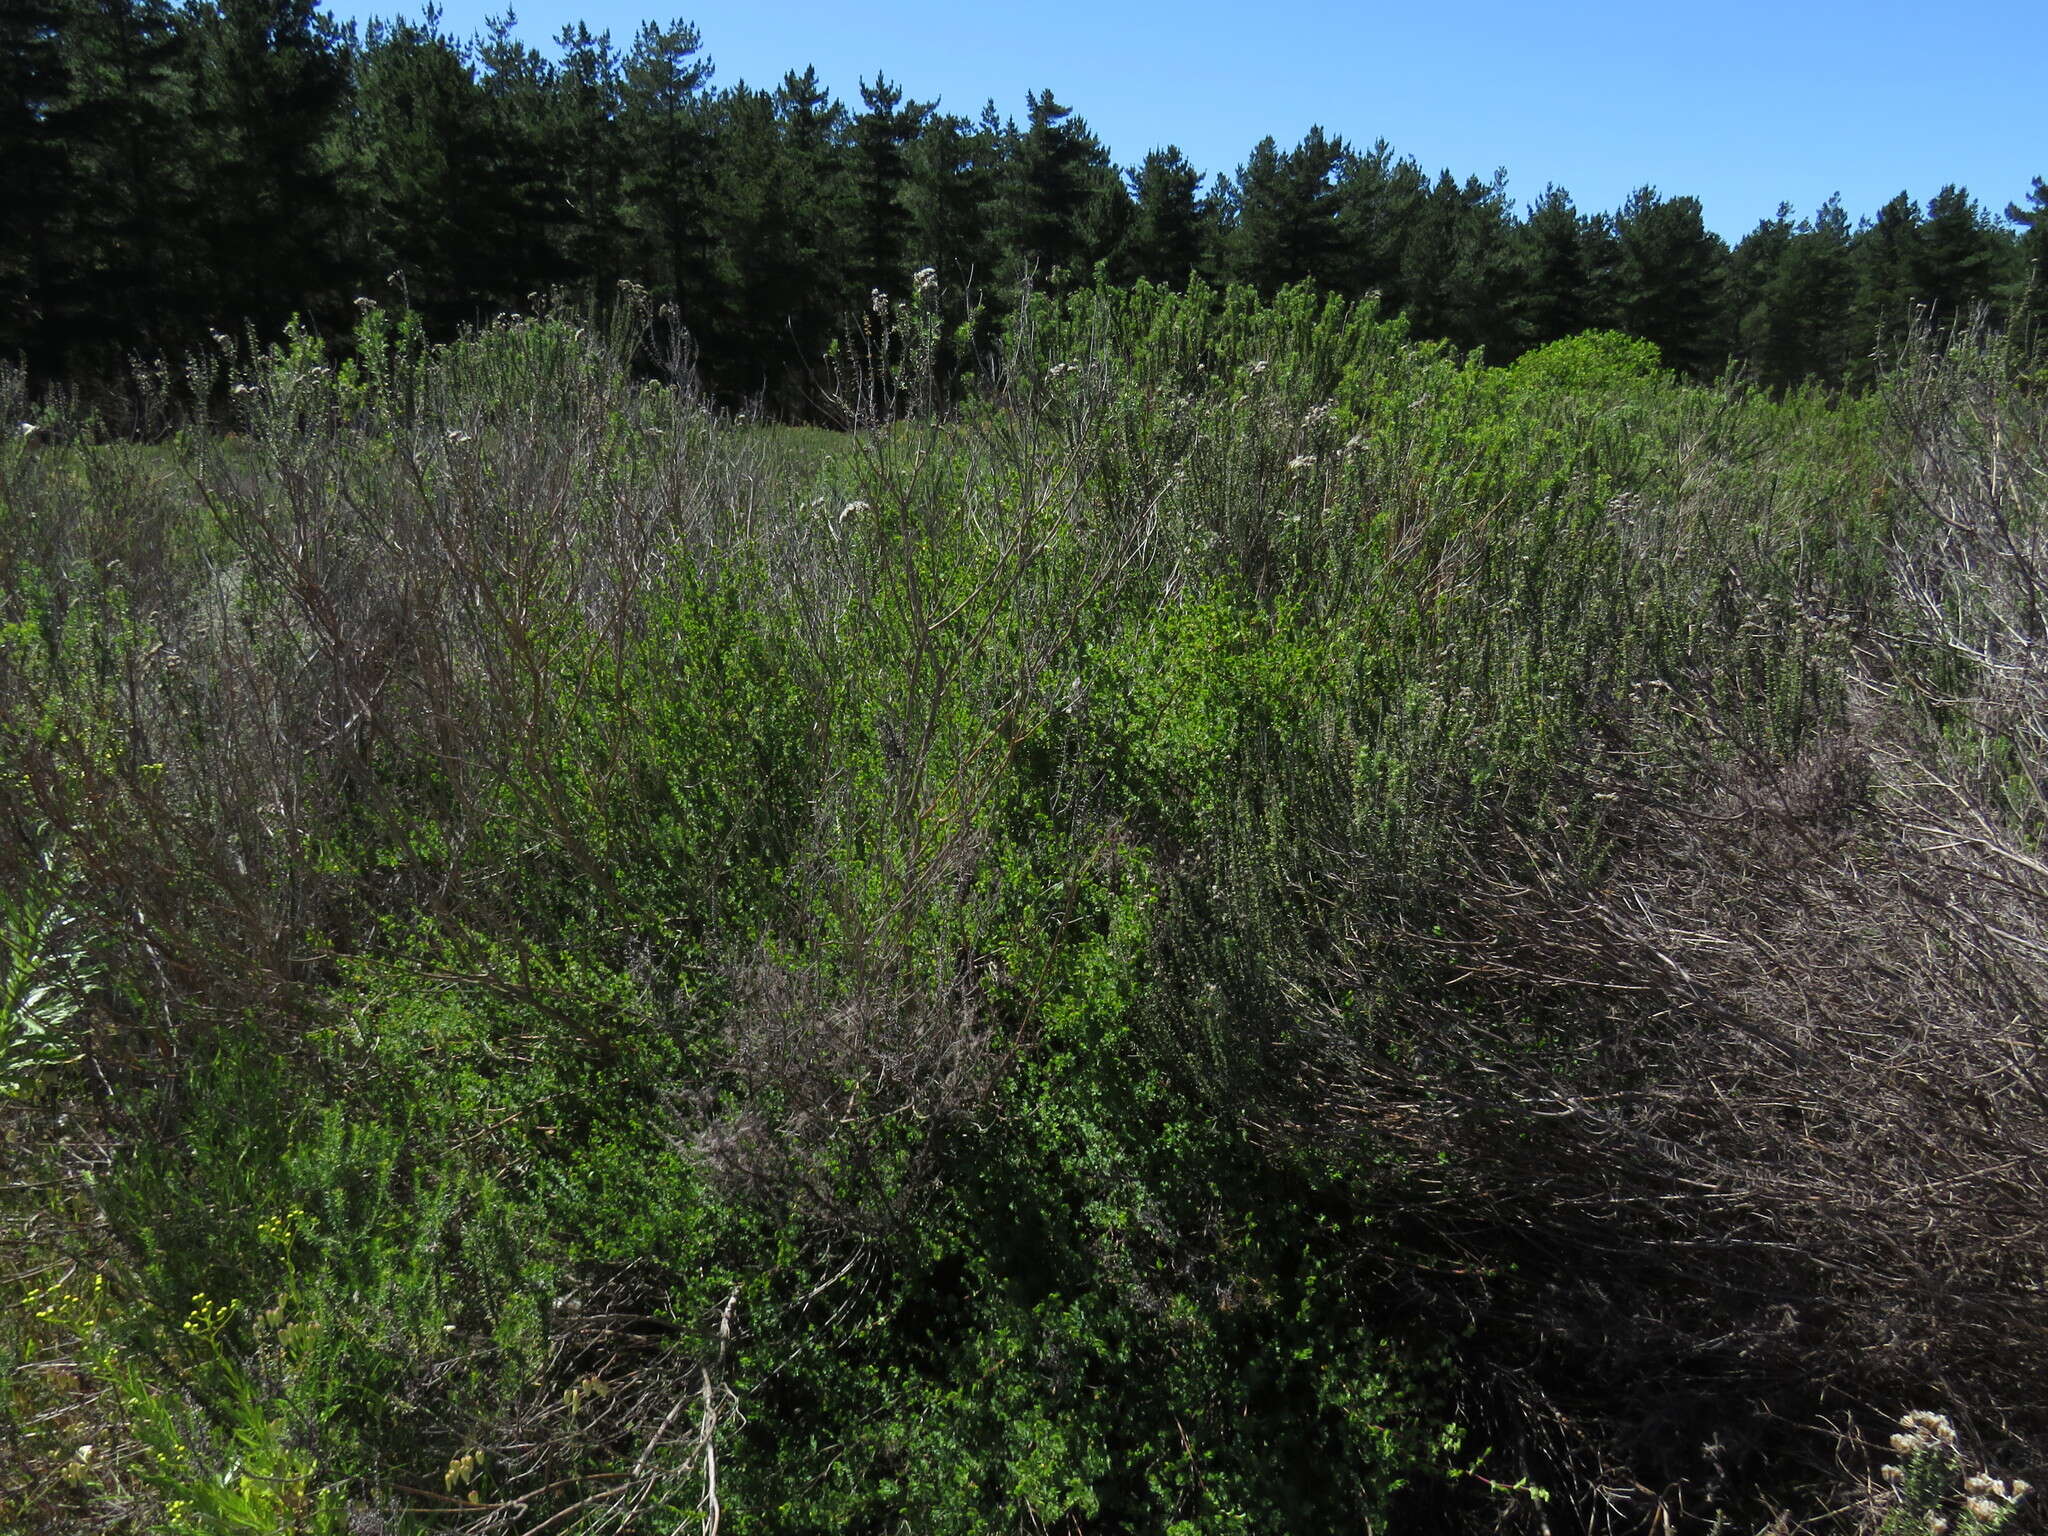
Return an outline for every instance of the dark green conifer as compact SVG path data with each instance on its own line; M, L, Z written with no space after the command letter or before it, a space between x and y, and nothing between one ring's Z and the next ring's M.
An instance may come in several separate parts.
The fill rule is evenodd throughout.
M1915 275L1920 269L1921 218L1917 202L1904 190L1889 201L1859 229L1852 243L1852 264L1856 273L1857 291L1851 348L1853 378L1866 381L1876 369L1878 356L1895 343L1912 316L1915 305Z
M1429 196L1430 182L1414 158L1396 158L1388 142L1381 138L1368 152L1348 154L1336 171L1336 236L1341 274L1338 287L1351 295L1377 291L1389 311L1404 308L1409 296L1404 276L1406 248Z
M344 311L339 123L350 90L347 65L336 28L313 0L219 0L189 13L197 47L195 130L190 148L195 163L200 237L213 293L212 313L218 324L246 320L266 329L280 325L294 312Z
M1029 269L1041 285L1059 287L1084 283L1097 256L1106 255L1128 209L1128 196L1103 147L1083 121L1048 91L1026 93L1027 115L1023 131L1015 136L1008 180L1007 232L1015 276Z
M948 290L987 293L995 288L1002 220L1000 207L1011 135L989 102L978 120L935 112L911 148L905 199L910 218L910 238L918 261L932 266Z
M1950 183L1929 200L1916 251L1913 279L1916 296L1928 307L1937 325L1945 326L1969 319L1992 299L2000 283L2000 243L1983 210L1965 188Z
M1763 368L1761 358L1772 348L1769 334L1771 319L1765 298L1784 260L1794 234L1793 205L1781 201L1773 215L1762 220L1731 250L1724 293L1730 328L1738 355L1754 367Z
M1657 345L1666 364L1697 377L1709 377L1719 369L1729 350L1721 312L1727 255L1724 243L1706 228L1700 203L1693 197L1662 198L1654 187L1644 186L1627 200L1615 221L1620 260L1617 281L1620 315L1626 330Z
M1343 144L1314 126L1297 147L1282 154L1272 138L1263 139L1239 169L1235 179L1235 217L1226 248L1226 271L1231 278L1269 295L1285 284L1305 280L1332 281L1339 267L1337 171L1347 155Z
M1857 287L1850 230L1838 198L1830 197L1813 218L1792 227L1786 207L1738 249L1733 263L1734 283L1743 286L1746 308L1738 313L1741 348L1765 384L1786 389L1814 379L1836 385L1848 374L1853 347ZM1750 251L1753 241L1765 246L1763 251Z
M1200 191L1203 178L1175 146L1149 151L1141 165L1128 173L1134 213L1123 251L1122 270L1128 277L1179 287L1203 266L1205 250L1205 222Z
M1587 222L1576 210L1567 191L1553 185L1529 209L1526 219L1512 233L1510 256L1514 340L1518 349L1543 345L1589 328L1593 322L1593 281L1588 266Z
M687 22L673 21L664 26L649 21L639 28L624 61L621 86L621 125L626 159L623 186L626 217L639 248L636 271L657 295L679 307L684 323L706 340L723 321L723 286L714 265L712 119L705 93L715 71L711 61L701 58L701 34Z
M63 41L70 87L68 105L46 119L65 139L63 170L77 192L67 212L44 227L63 253L57 282L44 297L41 324L70 351L74 365L111 373L122 355L139 348L179 349L194 339L213 296L204 259L193 238L200 221L189 155L165 154L165 146L184 143L191 133L190 55L178 16L165 0L99 0L73 11ZM32 212L14 227L30 229L38 215ZM61 179L41 191L55 194L65 185Z
M558 34L559 62L553 72L548 115L548 138L566 200L565 217L560 221L559 240L565 264L587 305L600 309L609 304L630 263L629 233L624 214L624 186L627 164L623 119L623 64L607 32L594 35L580 22Z
M2048 333L2048 181L2035 175L2026 205L2008 204L2006 216L2023 230L2017 246L2018 269L2009 302L2010 312L2027 326L2037 340Z
M63 350L43 318L66 277L68 227L84 192L77 178L76 147L63 119L72 97L71 63L63 46L64 35L77 16L68 0L19 0L0 9L0 204L8 211L0 220L0 356L26 353L39 369L62 366Z
M911 148L934 110L933 105L907 100L900 86L891 83L878 71L873 83L860 82L863 111L853 119L850 131L853 182L850 285L855 293L879 290L899 295L905 292L912 266L923 254L911 251L913 219L905 194L911 175Z
M1506 300L1510 218L1502 175L1488 183L1471 176L1460 184L1448 169L1442 172L1419 211L1403 249L1402 285L1405 312L1419 335L1447 339L1464 348L1491 347L1497 352L1511 350L1510 305Z

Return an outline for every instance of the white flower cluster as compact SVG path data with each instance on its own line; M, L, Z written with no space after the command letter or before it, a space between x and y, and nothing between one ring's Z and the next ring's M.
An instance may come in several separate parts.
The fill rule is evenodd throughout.
M1958 1456L1957 1437L1952 1422L1942 1415L1924 1411L1907 1412L1900 1421L1900 1431L1889 1438L1892 1449L1906 1459L1909 1465L1884 1465L1879 1472L1884 1481L1900 1488L1908 1499L1914 1476L1908 1468L1932 1455L1952 1465ZM1989 1533L2002 1530L2017 1505L2031 1490L2030 1485L2018 1479L2009 1484L1979 1471L1963 1479L1961 1510L1966 1517L1963 1529L1968 1532ZM1944 1515L1924 1509L1924 1530L1931 1536L1947 1536L1952 1524Z
M1909 1456L1934 1449L1937 1445L1952 1449L1957 1437L1952 1424L1944 1415L1916 1410L1908 1413L1901 1418L1901 1432L1890 1437L1890 1444L1894 1450Z
M1963 1487L1967 1496L1964 1507L1973 1517L1984 1522L2001 1521L2005 1515L2031 1491L2031 1486L2023 1480L2015 1479L2010 1485L1980 1472L1966 1479Z

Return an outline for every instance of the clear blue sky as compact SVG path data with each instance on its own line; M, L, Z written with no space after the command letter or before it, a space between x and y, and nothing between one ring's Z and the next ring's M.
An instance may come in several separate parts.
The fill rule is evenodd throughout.
M1948 181L1963 183L1994 212L2023 197L2033 175L2048 173L2048 1L1720 0L1677 6L1642 0L1542 4L1273 0L1247 5L1046 1L1017 9L908 0L871 7L807 0L704 0L679 15L698 24L720 83L774 84L788 68L815 64L828 87L857 106L857 82L884 70L916 97L972 117L991 96L1006 115L1022 117L1025 90L1048 88L1080 113L1123 165L1171 141L1205 172L1233 169L1266 133L1289 146L1313 123L1362 145L1383 137L1429 169L1486 175L1504 166L1518 206L1555 181L1585 210L1613 208L1638 184L1700 197L1710 225L1736 239L1785 200L1805 214L1835 191L1856 219L1904 188L1923 201ZM542 46L566 23L581 19L623 47L649 11L628 0L529 0L517 6L520 35ZM466 37L507 0L445 0L443 27ZM328 0L342 18L414 11L374 0Z

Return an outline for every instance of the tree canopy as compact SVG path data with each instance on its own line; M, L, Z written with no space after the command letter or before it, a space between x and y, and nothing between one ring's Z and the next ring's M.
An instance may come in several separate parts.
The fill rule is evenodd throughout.
M177 351L215 330L275 335L291 317L340 335L360 296L410 306L438 333L557 292L601 313L626 281L677 308L714 389L790 413L807 410L820 358L876 291L901 296L918 270L932 268L954 325L999 314L1025 283L1058 292L1100 280L1181 286L1194 274L1271 293L1302 279L1405 315L1411 329L1502 360L1590 327L1617 327L1657 345L1666 365L1705 378L1735 363L1771 386L1859 383L1876 348L1920 306L1942 324L1978 316L2040 324L2048 199L2041 180L1998 215L1957 184L1921 202L1906 192L1859 222L1834 199L1799 222L1785 209L1731 248L1708 228L1698 199L1643 187L1610 213L1584 211L1554 185L1518 212L1504 175L1432 174L1382 141L1361 149L1317 126L1291 147L1266 137L1236 166L1209 174L1169 144L1120 169L1077 111L1050 88L1027 92L1019 120L988 104L974 118L951 113L880 70L846 103L808 66L767 87L718 83L700 31L687 21L646 22L624 46L580 23L562 28L548 54L516 41L504 21L467 40L446 33L437 15L343 27L308 0L20 0L0 21L0 266L0 349L46 381L114 381L136 351Z

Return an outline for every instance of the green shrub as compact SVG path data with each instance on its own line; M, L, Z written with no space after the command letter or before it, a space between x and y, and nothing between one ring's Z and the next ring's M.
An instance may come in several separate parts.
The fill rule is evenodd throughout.
M2025 661L2037 509L2011 459L2040 422L1991 361L1926 359L1866 403L1683 385L1641 343L1589 332L1495 368L1411 341L1371 303L1194 288L1034 297L1012 320L996 377L942 418L918 349L882 336L849 410L871 429L828 441L727 419L566 314L501 320L443 348L374 309L339 362L305 332L257 358L209 357L233 416L160 446L0 443L0 822L16 883L0 1005L10 1183L0 1235L43 1300L6 1316L23 1519L164 1529L735 1530L1432 1530L1767 1516L1829 1484L1828 1414L1914 1389L2016 1404L2048 1349L2028 1312L2040 1275L1992 1218L2036 1200L2025 1020L2038 1016L2039 709ZM1902 1470L1917 1518L1983 1497L1937 1456ZM63 1273L109 1277L71 1339L39 1311ZM1932 1230L1955 1261L1938 1277L1914 1255Z

